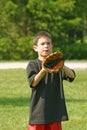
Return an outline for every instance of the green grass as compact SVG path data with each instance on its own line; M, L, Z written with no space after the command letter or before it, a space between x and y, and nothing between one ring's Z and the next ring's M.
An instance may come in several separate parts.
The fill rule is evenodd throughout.
M29 115L29 111L30 95L31 91L28 85L26 74L26 71L23 69L10 69L8 70L0 70L0 130L27 130L28 120ZM77 77L73 83L69 83L65 81L64 82L64 88L66 100L67 107L69 116L69 120L68 122L64 122L62 123L63 127L63 130L86 130L87 128L87 70L76 70Z
M66 84L66 80L64 83L65 87L64 86L65 92L66 101L67 105L69 117L69 121L68 122L64 122L63 125L64 130L86 130L87 128L87 70L76 70L76 76L77 74L76 78L73 83L69 83L67 82Z
M30 89L29 89L27 80L26 75L26 71L23 69L15 69L13 70L0 70L0 129L3 130L26 130L27 128L28 120L29 110L30 94Z

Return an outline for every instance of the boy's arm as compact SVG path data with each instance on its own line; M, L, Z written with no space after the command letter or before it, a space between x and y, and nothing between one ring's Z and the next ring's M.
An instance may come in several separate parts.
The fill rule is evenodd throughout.
M63 68L63 69L67 76L71 78L75 78L76 75L75 74L72 69L71 69L64 65Z
M32 83L32 87L35 87L44 76L46 73L46 72L50 72L44 68L43 67L40 71L35 77ZM69 68L64 65L63 68L63 69L67 76L71 78L75 78L75 74L72 69ZM52 73L51 71L50 73Z
M44 76L46 73L46 71L43 67L37 75L36 75L32 84L33 87L35 87Z

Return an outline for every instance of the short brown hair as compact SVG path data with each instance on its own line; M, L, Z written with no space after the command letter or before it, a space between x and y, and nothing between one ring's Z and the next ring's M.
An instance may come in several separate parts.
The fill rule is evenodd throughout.
M44 31L41 31L37 33L34 37L34 45L37 45L38 39L41 37L47 37L52 40L52 38L50 34L48 32Z

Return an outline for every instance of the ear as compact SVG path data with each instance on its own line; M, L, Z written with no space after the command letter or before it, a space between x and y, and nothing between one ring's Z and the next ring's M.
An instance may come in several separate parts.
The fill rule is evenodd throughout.
M33 48L36 53L37 51L37 45L34 45Z

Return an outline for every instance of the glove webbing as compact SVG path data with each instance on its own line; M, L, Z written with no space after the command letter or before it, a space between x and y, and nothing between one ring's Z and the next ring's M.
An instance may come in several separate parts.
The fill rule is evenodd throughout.
M51 69L55 66L61 61L65 59L63 58L58 58L54 60L52 60L47 62L44 66Z

